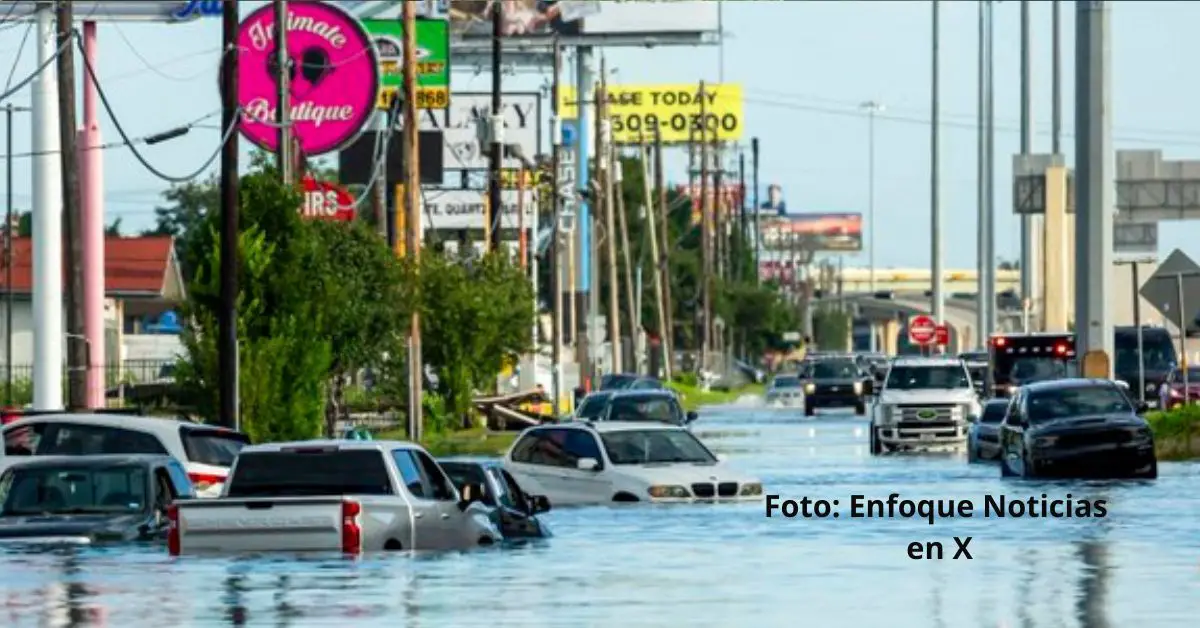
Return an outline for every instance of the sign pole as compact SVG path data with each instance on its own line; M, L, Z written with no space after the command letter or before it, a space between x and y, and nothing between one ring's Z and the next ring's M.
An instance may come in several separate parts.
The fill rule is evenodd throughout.
M562 158L562 133L559 115L559 96L562 67L562 49L557 37L554 42L553 73L551 92L551 102L552 182L553 195L552 208L554 218L550 235L549 253L550 269L550 289L552 297L552 395L555 415L559 415L562 398L562 389L563 311L561 242L562 198L560 192L560 170Z
M662 274L661 281L662 295L660 301L663 312L664 324L661 330L662 338L663 363L667 379L670 380L674 361L673 350L675 346L674 334L674 318L672 308L670 264L669 266L670 238L665 180L663 147L660 133L656 128L654 150L654 169L655 185L658 190L658 210L661 227L660 242L661 247L656 258L657 267ZM654 210L648 207L648 213Z
M701 352L701 370L707 370L709 365L709 353L711 349L712 335L711 315L713 262L711 244L713 237L711 221L712 221L709 193L709 150L706 120L707 116L705 90L705 83L700 80L699 89L701 104L700 174L701 216L701 243L703 278L702 292L703 296L702 317L703 324Z
M486 251L497 251L500 246L500 218L502 214L501 175L503 148L503 135L504 121L502 115L502 44L503 2L493 2L492 61L492 71L491 115L489 119L490 151L489 204L489 213L486 218L490 226Z
M1144 342L1141 318L1139 288L1140 284L1138 264L1136 260L1131 263L1131 276L1134 324L1137 336L1138 373L1139 401L1144 404L1146 400ZM1054 6L1057 12L1057 1ZM1185 386L1185 401L1187 389ZM1186 371L1183 376L1186 378Z
M239 184L238 172L239 142L235 136L228 139L221 148L220 183L221 209L220 252L220 298L218 343L220 423L226 427L240 429L238 377L237 308L238 280ZM222 107L222 129L227 131L237 122L238 106L238 77L239 54L237 43L239 24L238 6L235 0L226 0L223 5L222 36L223 40Z
M414 3L405 1L402 5L402 15L404 27L404 59L403 66L405 131L404 135L406 195L406 251L419 269L421 237L419 143L416 89L416 24ZM414 307L410 316L409 394L408 413L410 438L417 443L423 436L423 365L419 308Z
M1190 401L1189 396L1188 357L1187 353L1186 340L1187 326L1186 322L1183 277L1183 272L1176 274L1176 280L1179 303L1178 312L1177 310L1180 340L1180 354L1181 358L1180 363L1183 382L1184 387L1185 403ZM1138 334L1140 344L1141 342L1141 331L1139 327ZM1139 346L1139 362L1143 359Z
M275 121L278 125L278 138L277 155L279 172L283 183L287 185L293 183L290 132L290 77L291 63L288 51L287 41L288 19L287 0L274 0L276 75L278 94L277 116Z

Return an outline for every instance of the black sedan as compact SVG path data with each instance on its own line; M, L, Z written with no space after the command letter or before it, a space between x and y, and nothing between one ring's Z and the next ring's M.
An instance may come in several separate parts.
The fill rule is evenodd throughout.
M174 500L194 498L194 491L181 464L168 456L148 455L94 455L65 457L52 456L27 458L8 466L0 476L0 486L9 487L0 509L0 542L88 545L100 543L142 541L165 539L168 525L166 509Z
M1081 379L1064 379L1031 384L1018 389L1000 428L1001 470L1003 476L1040 477L1130 477L1151 479L1158 477L1153 435L1148 424L1139 414L1146 409L1134 405L1120 387L1111 380Z
M838 358L814 361L805 374L805 416L813 416L818 408L840 408L853 407L856 415L863 416L866 411L866 396L872 394L873 382L862 371L853 358Z
M547 498L543 496L531 496L524 492L513 477L504 469L498 460L482 458L461 457L439 459L439 463L459 490L464 494L469 491L481 495L480 501L491 508L491 518L505 539L545 538L551 535L548 527L537 518L538 514L549 511L551 506Z
M968 435L968 462L990 461L998 459L1000 450L999 443L1000 427L1010 403L1010 398L988 400L984 405L981 417L971 425Z

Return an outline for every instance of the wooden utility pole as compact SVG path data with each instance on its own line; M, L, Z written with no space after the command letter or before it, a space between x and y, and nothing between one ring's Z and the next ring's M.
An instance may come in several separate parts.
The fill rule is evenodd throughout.
M562 67L562 52L560 44L556 36L553 51L553 74L551 92L552 173L553 217L549 255L552 304L552 391L554 407L554 415L558 414L563 392L562 387L563 311L561 242L562 238L562 211L563 201L560 191L559 173L562 157L562 140L561 123L559 119L559 90Z
M669 258L671 249L670 244L670 227L665 182L664 159L661 131L655 129L654 164L655 185L658 191L658 209L661 226L660 242L661 248L656 259L657 268L661 271L661 281L662 297L660 301L664 310L665 326L662 330L662 349L664 356L664 365L669 379L674 362L674 332L673 303L671 293L671 280ZM649 207L647 211L654 211Z
M221 225L219 242L220 254L220 306L218 312L218 340L219 416L220 424L230 429L240 429L239 392L239 349L237 339L237 310L239 249L238 245L239 223L239 143L235 134L226 140L221 149L220 184ZM237 43L239 24L238 6L236 0L225 0L223 7L222 30L223 51L221 80L222 124L223 133L237 124L238 106L237 96L239 55Z
M707 369L709 365L709 356L712 340L712 323L711 319L713 276L714 265L712 245L713 236L712 211L709 183L710 176L707 113L705 93L705 85L702 80L699 84L700 112L700 162L701 228L701 243L703 278L702 293L703 297L702 314L701 369Z
M636 372L639 367L637 349L641 315L638 309L638 301L635 297L635 288L628 227L629 221L627 214L623 191L623 170L615 144L610 144L610 165L613 173L611 191L615 198L617 219L621 238L622 258L624 265L625 298L627 307L629 336L633 353L629 371Z
M668 329L666 311L668 307L664 297L661 261L655 216L656 210L652 198L650 164L651 156L649 147L643 138L641 145L641 154L644 198L643 203L652 263L652 276L657 314L657 326L660 337L660 349L663 355L663 376L669 382L671 377L670 362L667 356L669 346L666 339Z
M277 88L277 114L275 122L279 124L278 131L277 161L279 171L284 184L293 183L293 160L291 154L292 145L290 127L291 112L289 71L291 63L287 43L288 19L287 0L273 0L274 14L275 61Z
M422 231L419 167L419 145L416 74L416 24L414 3L405 1L402 5L402 15L404 30L403 65L405 133L404 132L406 196L406 249L415 264L419 263ZM409 346L409 390L408 411L410 440L419 441L423 436L423 365L419 308L414 307L411 314Z
M714 149L715 155L716 169L713 174L714 180L712 196L713 200L713 245L717 276L722 279L728 279L727 256L728 250L726 238L727 210L726 201L724 193L725 184L724 179L724 156L723 145L716 143Z
M488 127L490 139L489 166L489 186L486 218L488 230L486 231L488 239L486 251L490 252L499 250L501 245L501 218L503 211L502 199L501 176L503 153L502 69L502 26L504 18L504 2L493 2L492 28L492 80L491 109Z
M618 235L616 228L614 194L612 185L614 164L611 163L611 128L606 101L606 89L607 85L606 62L602 56L600 67L600 79L596 94L597 123L600 129L596 153L597 171L600 177L596 188L602 192L605 221L606 254L608 277L608 291L607 308L612 374L623 371L620 319L618 297L620 289L616 248L616 242Z
M81 410L87 407L85 376L88 362L88 352L83 327L82 244L82 207L79 177L79 154L77 150L75 60L75 47L70 44L74 36L72 2L59 1L56 6L57 36L60 52L57 58L57 81L60 98L59 109L61 174L63 201L63 236L66 241L66 331L68 351L68 410Z

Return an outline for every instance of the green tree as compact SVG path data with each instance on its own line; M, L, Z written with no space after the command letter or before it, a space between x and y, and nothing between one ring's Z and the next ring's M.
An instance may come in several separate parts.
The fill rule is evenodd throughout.
M853 320L849 314L830 307L818 307L813 313L813 328L814 340L817 346L825 350L848 350L847 344Z
M421 316L424 360L437 374L438 390L450 415L460 417L468 412L473 391L489 388L506 360L531 349L534 318L531 285L522 269L507 255L497 252L478 259L464 257L456 258L427 252L421 256L419 265L409 267L409 272L416 274Z

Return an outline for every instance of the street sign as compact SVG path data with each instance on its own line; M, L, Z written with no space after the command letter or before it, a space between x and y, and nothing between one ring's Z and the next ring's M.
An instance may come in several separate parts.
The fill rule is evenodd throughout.
M1180 249L1176 249L1161 263L1153 276L1140 288L1139 293L1145 299L1168 320L1178 325L1182 319L1187 326L1192 324L1193 314L1200 305L1200 266ZM1180 303L1181 292L1183 301L1182 307Z
M945 347L950 344L950 336L949 327L945 324L936 325L935 336L935 341L937 345Z
M937 325L933 318L927 315L918 315L910 318L908 328L909 338L914 344L925 345L935 341L937 337Z

